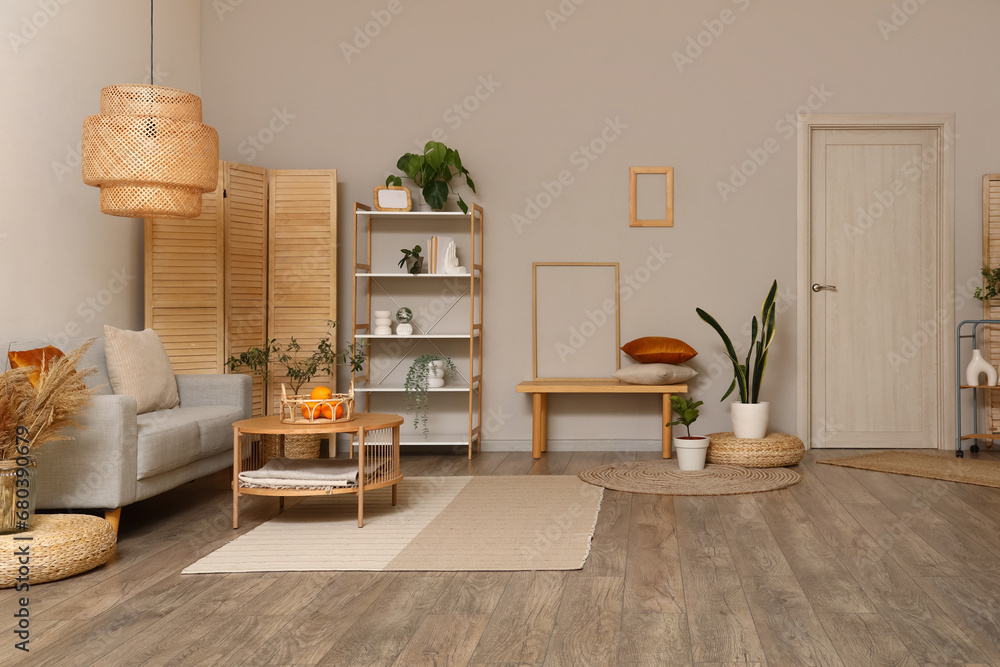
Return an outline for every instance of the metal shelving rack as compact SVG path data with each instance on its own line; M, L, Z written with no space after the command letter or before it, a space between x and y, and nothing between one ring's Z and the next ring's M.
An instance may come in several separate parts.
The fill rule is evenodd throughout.
M978 385L969 385L963 384L965 369L962 363L962 339L972 339L972 350L978 349L978 330L981 325L1000 325L1000 320L994 319L982 319L978 320L964 320L957 326L956 353L957 385L956 396L957 424L956 457L963 458L964 454L961 443L965 440L973 440L968 450L972 453L978 453L979 447L977 440L1000 440L1000 433L979 433L978 390L998 390L1000 386ZM973 433L963 435L962 430L962 389L973 389ZM963 329L971 324L971 332L963 333Z
M371 360L371 345L380 345L382 341L425 341L440 354L445 354L439 345L455 345L451 341L468 341L468 373L463 375L461 384L451 382L442 388L428 388L429 392L448 394L463 392L468 394L468 428L460 433L432 433L428 439L401 436L401 445L468 446L468 458L472 458L473 443L481 450L483 306L483 208L473 203L468 214L457 212L373 211L369 206L356 202L354 209L354 256L353 343L364 346L366 358L365 371L352 374L355 391L364 395L365 412L370 412L376 395L404 394L404 386L387 382L386 377L406 361L407 352L401 353L390 368L378 377L374 377ZM435 227L454 228L463 223L467 224L470 256L468 273L460 275L438 274L420 274L415 276L401 271L386 271L385 260L373 258L373 241L379 238L378 226L383 222L403 226L431 222ZM398 308L399 304L393 296L392 286L400 281L426 288L427 296L433 296L435 288L441 289L442 281L451 279L466 284L469 306L468 328L460 332L437 333L433 331L440 321L425 325L423 330L416 326L413 335L374 335L372 323L372 294L374 289L379 288Z

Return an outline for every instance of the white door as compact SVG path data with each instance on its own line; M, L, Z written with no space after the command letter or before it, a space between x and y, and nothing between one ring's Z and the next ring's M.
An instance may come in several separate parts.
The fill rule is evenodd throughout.
M944 394L942 353L953 338L952 316L942 308L941 258L944 225L941 169L941 130L898 127L837 128L809 127L808 158L808 258L806 292L808 300L808 394L800 399L808 402L808 433L811 447L844 448L936 448L942 445L942 409L952 404L951 394Z

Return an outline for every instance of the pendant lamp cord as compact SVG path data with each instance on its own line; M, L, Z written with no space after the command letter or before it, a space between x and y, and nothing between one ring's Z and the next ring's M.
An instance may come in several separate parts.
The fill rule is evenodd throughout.
M150 34L151 32L150 41L150 85L155 85L153 63L153 4L154 0L150 0Z

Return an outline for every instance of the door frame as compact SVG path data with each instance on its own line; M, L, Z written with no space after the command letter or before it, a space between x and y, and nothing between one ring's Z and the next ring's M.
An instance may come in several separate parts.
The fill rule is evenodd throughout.
M935 311L943 315L940 325L935 360L938 371L937 393L939 406L937 449L953 449L956 429L954 402L949 397L955 390L956 364L951 333L955 331L955 270L954 207L955 185L955 114L886 113L867 113L863 114L798 114L797 208L798 226L797 271L797 385L798 405L797 426L799 437L811 448L812 427L811 418L812 371L811 366L811 186L812 130L862 129L885 130L929 130L937 132L938 157L935 171L939 190L937 218L937 246Z

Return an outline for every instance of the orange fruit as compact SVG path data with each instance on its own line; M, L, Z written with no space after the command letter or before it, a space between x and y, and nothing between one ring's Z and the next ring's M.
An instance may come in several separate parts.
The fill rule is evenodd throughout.
M332 405L329 403L323 403L321 406L322 415L324 418L332 420L341 418L344 413L344 406L342 402Z
M333 393L330 388L324 386L320 386L313 389L310 396L311 399L329 399Z
M313 419L321 417L321 409L318 408L320 402L316 401L307 401L301 404L301 408L302 416L308 419Z

